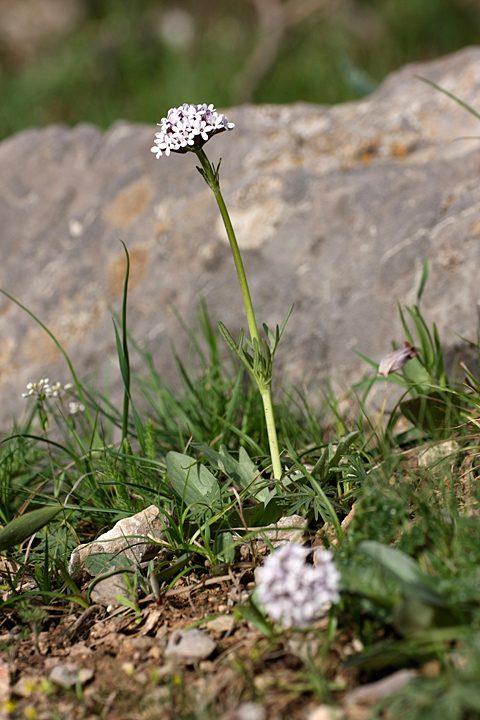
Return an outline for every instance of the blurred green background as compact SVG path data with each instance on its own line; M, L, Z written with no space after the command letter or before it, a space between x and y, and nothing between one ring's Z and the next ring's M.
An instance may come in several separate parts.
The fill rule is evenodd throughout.
M480 0L0 0L0 138L32 125L89 121L105 127L120 118L141 122L157 123L170 107L185 102L214 102L217 107L225 108L240 103L289 103L300 101L331 104L354 99L371 92L389 72L408 62L431 59L478 42L480 35Z

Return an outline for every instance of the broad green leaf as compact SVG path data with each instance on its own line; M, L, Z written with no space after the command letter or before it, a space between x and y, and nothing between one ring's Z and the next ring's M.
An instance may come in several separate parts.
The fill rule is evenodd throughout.
M202 504L210 507L217 506L220 500L220 488L217 479L210 473L206 467L185 454L172 451L167 454L166 458L167 470L168 476L173 488L179 497L183 499L186 505Z
M416 426L424 430L430 431L441 429L453 421L451 420L461 409L453 403L450 397L437 393L433 392L426 396L424 395L407 400L400 403L400 410L405 417Z
M266 505L275 494L275 490L271 491L266 485L266 482L244 448L240 448L238 461L232 457L228 452L225 446L221 444L220 451L216 451L206 445L200 444L194 444L207 458L211 463L217 467L237 484L244 489L248 489L251 496L262 502Z
M366 599L373 604L384 608L390 610L401 600L401 592L399 584L391 577L386 577L385 571L377 564L371 564L367 566L363 564L351 563L348 568L342 571L342 576L341 585L344 592L358 596Z
M359 550L376 562L395 579L401 584L404 595L444 608L447 604L432 586L436 579L424 574L417 562L412 559L405 553L399 550L375 541L363 541L358 545Z
M417 562L415 561L402 551L376 541L371 541L367 540L360 543L358 548L361 552L377 562L386 569L396 578L402 582L410 583L418 581L423 581L425 577Z
M408 363L403 367L402 372L405 379L414 386L418 392L427 392L432 387L433 379L429 373L419 360L417 356L410 359Z
M64 508L61 506L50 506L37 509L16 518L6 525L0 532L0 551L8 550L19 544L41 529L50 522Z
M235 545L232 533L228 532L223 532L218 534L215 538L213 549L214 554L227 563L233 563L235 556Z
M120 553L90 553L85 559L84 563L89 572L94 576L98 576L102 573L119 568L128 567L132 567L133 563L124 555Z
M265 503L260 503L252 508L243 508L243 515L248 527L251 528L266 526L278 521L283 514L285 507L278 499L274 498L265 507ZM229 518L233 525L241 527L242 525L239 517L235 523L233 515L229 517Z

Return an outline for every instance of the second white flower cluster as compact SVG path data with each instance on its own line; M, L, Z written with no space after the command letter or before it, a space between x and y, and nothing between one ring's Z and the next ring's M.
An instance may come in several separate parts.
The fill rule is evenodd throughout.
M73 388L73 384L69 383L62 385L59 381L51 383L49 378L43 378L36 382L31 382L26 385L27 392L22 393L22 397L26 398L34 396L40 401L43 401L48 398L59 398L63 390L67 392ZM77 414L84 411L85 407L82 403L75 401L69 401L69 414Z

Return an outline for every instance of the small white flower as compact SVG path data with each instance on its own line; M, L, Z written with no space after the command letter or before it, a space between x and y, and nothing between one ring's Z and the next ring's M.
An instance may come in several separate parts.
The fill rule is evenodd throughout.
M46 387L45 392L47 396L48 397L52 396L54 397L58 397L60 390L61 392L62 387L61 383L57 381L50 386L50 385Z
M82 403L71 401L73 402L69 402L69 414L74 415L85 411L85 407Z
M332 604L339 602L339 585L340 575L333 561L331 552L320 549L315 551L316 565L306 564L306 558L310 551L299 544L287 544L266 558L264 565L258 570L258 598L272 619L280 621L284 628L308 626L327 611Z
M186 104L177 108L171 108L168 112L167 117L162 119L158 125L162 129L156 134L155 146L150 149L156 154L157 160L164 152L167 156L172 152L184 153L190 150L198 150L214 135L234 128L234 123L229 122L226 116L216 111L213 104L208 105L204 103L200 105Z

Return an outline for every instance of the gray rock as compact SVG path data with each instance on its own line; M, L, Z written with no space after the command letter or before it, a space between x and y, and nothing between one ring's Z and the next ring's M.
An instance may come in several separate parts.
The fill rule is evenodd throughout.
M342 700L342 704L347 716L347 720L368 720L371 716L371 710L375 704L399 691L402 688L411 680L418 676L417 671L413 670L404 669L395 672L388 676L376 682L366 684L349 691Z
M449 354L454 354L462 335L474 339L477 326L480 208L479 121L440 92L420 81L418 75L431 79L480 109L480 48L472 47L431 63L409 65L389 77L375 94L361 101L330 107L308 105L241 107L227 111L236 129L213 139L206 148L212 162L223 156L220 180L243 254L258 319L274 327L293 301L295 306L276 360L284 383L310 382L314 394L326 372L343 386L371 371L353 350L378 359L391 349L391 340L404 341L396 303L414 303L424 259L430 260L430 278L421 304L428 322L436 322ZM232 259L212 194L196 171L194 155L154 158L150 151L156 128L119 122L106 132L85 124L71 129L59 126L24 131L0 143L1 285L47 324L70 356L79 375L89 374L101 391L108 379L120 404L121 388L110 309L120 310L125 262L120 240L125 240L131 255L129 324L138 342L150 342L158 371L168 380L176 376L169 344L172 337L183 359L189 342L168 304L172 303L190 324L205 297L213 320L221 319L234 335L246 323ZM44 377L65 382L71 379L61 354L42 329L7 297L0 297L0 361L1 421L6 424L30 401L19 398L26 383Z
M216 649L216 643L205 632L195 628L188 630L174 630L169 638L165 652L165 657L178 663L188 665L196 663L209 658Z
M95 673L90 669L86 668L81 668L73 663L61 663L53 667L49 675L50 680L63 688L68 689L76 686L77 683L84 685L92 679Z
M206 622L205 625L209 632L219 637L223 635L230 635L235 627L235 619L233 615L227 614L219 615Z
M267 720L267 709L258 703L252 702L244 702L229 716L228 720Z
M122 555L135 564L140 564L150 554L158 550L158 543L165 537L164 530L168 522L166 516L160 514L158 507L152 505L144 510L130 517L124 518L117 522L112 529L98 537L96 542L80 545L72 552L69 563L69 570L70 574L76 571L90 554L109 554Z
M4 659L0 658L0 707L10 699L11 689L11 682L9 665ZM2 712L0 709L0 717Z
M308 524L307 519L299 515L293 515L280 518L277 522L268 526L272 530L265 530L261 532L261 537L267 537L275 549L286 543L301 543L305 535L305 530Z
M341 709L331 705L322 704L309 713L306 720L344 720L344 714Z
M129 598L130 592L125 582L123 575L119 573L111 575L97 581L91 581L95 583L90 595L92 602L108 607L115 607L120 604L117 599L117 596L123 596Z

